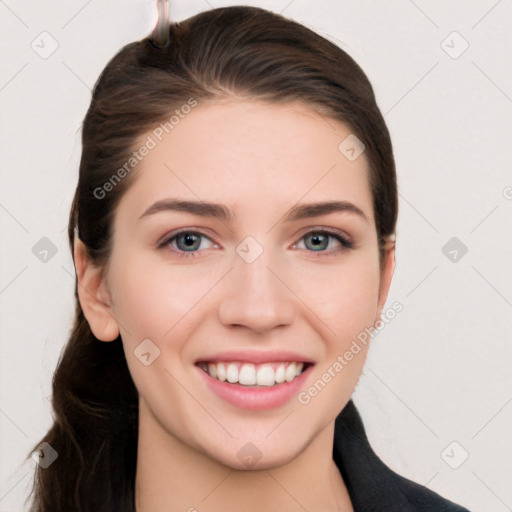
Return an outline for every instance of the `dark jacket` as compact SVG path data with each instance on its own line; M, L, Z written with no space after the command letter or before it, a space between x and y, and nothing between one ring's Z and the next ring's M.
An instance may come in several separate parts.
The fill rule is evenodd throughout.
M351 399L336 418L333 451L333 458L340 471L348 490L355 512L469 512L468 510L445 499L434 492L397 474L385 465L374 452L367 439L361 418Z

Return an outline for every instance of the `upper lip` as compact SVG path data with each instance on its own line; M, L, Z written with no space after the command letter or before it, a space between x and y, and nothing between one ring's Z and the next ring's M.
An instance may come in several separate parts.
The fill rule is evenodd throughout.
M228 351L209 356L202 357L196 360L196 364L200 362L210 363L229 362L255 363L257 364L275 362L299 362L313 364L313 360L304 356L293 352L277 351L268 351L264 352L258 351Z

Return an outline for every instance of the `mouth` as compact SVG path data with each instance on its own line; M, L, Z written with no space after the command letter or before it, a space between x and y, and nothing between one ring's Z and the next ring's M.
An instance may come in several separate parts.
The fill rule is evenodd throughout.
M255 363L235 361L200 361L195 364L212 378L220 382L251 388L264 388L275 387L282 384L292 382L303 374L312 364L307 362L291 361L286 362L282 361L277 362Z
M310 361L297 361L292 355L288 361L284 354L279 355L280 361L271 361L272 356L267 358L264 354L241 355L233 354L232 358L227 355L210 360L200 360L195 363L200 380L205 387L205 392L214 397L239 409L258 411L267 411L279 408L289 403L299 393L301 388L305 386L315 364Z

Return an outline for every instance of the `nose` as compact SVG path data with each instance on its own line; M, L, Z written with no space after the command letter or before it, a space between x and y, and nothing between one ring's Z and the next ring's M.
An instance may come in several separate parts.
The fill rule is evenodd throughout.
M265 256L265 251L260 257L250 264L238 257L234 263L234 267L223 282L222 298L219 305L218 314L220 322L226 326L238 326L245 327L257 333L265 333L277 327L289 325L293 322L296 309L294 305L294 295L285 284L286 280L276 265L271 263Z

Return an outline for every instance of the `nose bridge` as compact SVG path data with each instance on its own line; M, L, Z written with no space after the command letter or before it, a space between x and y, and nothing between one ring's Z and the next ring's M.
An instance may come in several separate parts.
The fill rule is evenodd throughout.
M292 294L275 274L279 274L279 265L272 250L263 250L255 252L256 248L249 240L246 246L243 241L239 246L233 262L233 268L224 284L224 289L219 306L219 317L221 322L226 325L241 325L258 332L266 331L278 326L290 324L293 320L294 306Z

